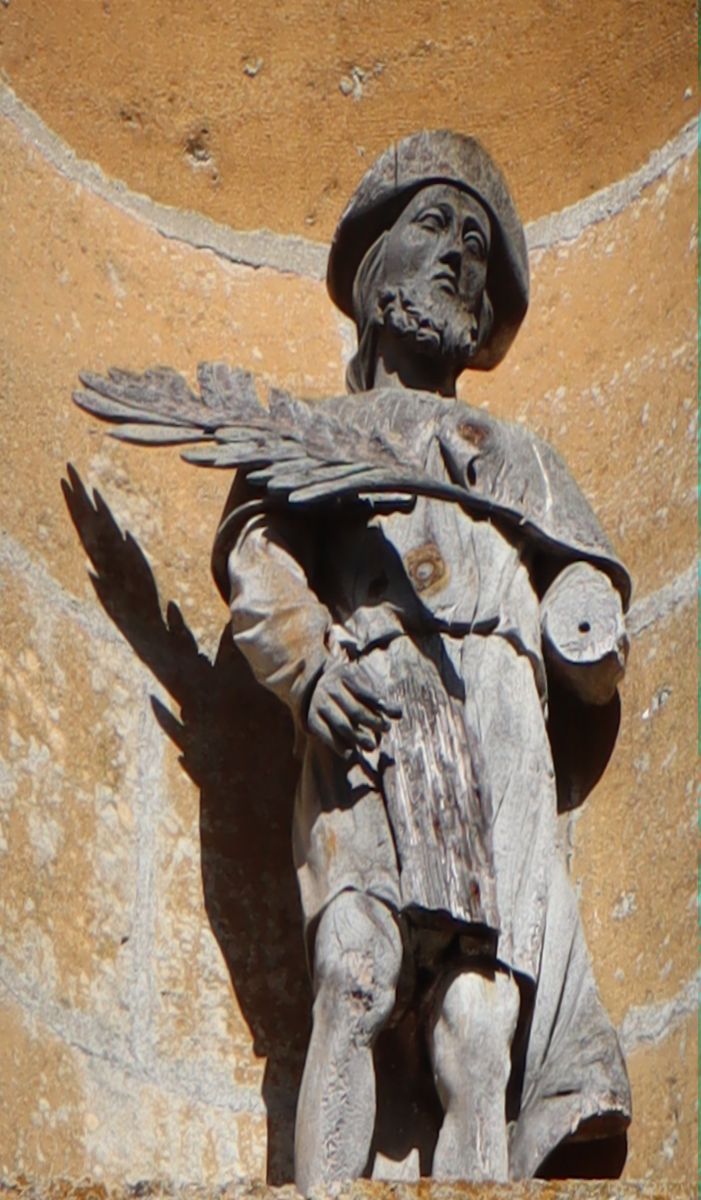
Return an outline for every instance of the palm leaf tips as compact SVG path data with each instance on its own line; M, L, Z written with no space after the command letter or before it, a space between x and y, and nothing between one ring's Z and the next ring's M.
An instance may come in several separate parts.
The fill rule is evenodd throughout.
M76 405L116 427L111 435L121 441L150 445L176 445L186 443L205 443L183 453L182 458L193 465L224 469L244 469L251 483L295 503L314 502L339 497L393 491L415 492L425 487L428 479L421 467L408 459L406 446L396 448L383 432L360 429L321 407L311 405L277 389L270 389L268 408L260 404L251 373L218 362L198 365L199 395L192 391L183 376L168 367L155 367L141 374L112 368L106 376L85 372L79 376L85 389L73 394Z

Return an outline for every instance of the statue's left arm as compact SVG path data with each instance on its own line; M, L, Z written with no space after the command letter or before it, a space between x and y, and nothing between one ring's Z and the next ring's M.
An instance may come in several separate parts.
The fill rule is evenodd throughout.
M621 596L606 573L589 563L576 561L560 572L547 590L541 602L541 625L545 658L550 674L586 703L606 704L612 697L623 675L628 651L628 640Z
M604 705L612 698L624 671L628 648L624 615L630 597L631 579L613 551L590 506L560 456L548 444L522 426L499 421L480 410L449 411L439 434L444 458L451 478L468 490L471 504L480 501L518 530L549 565L547 573L551 580L541 600L541 627L544 653L550 676L585 703ZM553 580L551 567L562 564Z

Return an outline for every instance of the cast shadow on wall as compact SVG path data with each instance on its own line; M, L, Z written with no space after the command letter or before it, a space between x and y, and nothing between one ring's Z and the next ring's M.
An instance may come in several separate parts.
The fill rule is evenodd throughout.
M268 1183L288 1183L293 1177L294 1115L309 1031L310 994L296 881L291 860L290 830L297 769L292 756L292 726L282 705L255 681L226 625L213 663L201 652L177 605L171 601L163 614L153 573L135 538L122 530L99 492L90 497L72 465L62 486L70 516L92 565L91 582L106 613L179 708L179 718L153 697L154 716L180 752L181 765L199 789L201 867L205 909L229 972L240 1010L251 1031L254 1053L266 1059L262 1094L267 1113ZM421 1031L411 1010L400 1024L382 1033L375 1050L379 1105L369 1167L376 1151L399 1163L416 1147L422 1175L428 1175L442 1116ZM620 713L617 701L600 714L596 754L572 737L579 724L565 708L561 728L551 730L554 752L568 768L564 775L586 782L586 792L601 775L615 740ZM590 1143L569 1143L553 1153L537 1174L542 1178L617 1178L627 1157L625 1134ZM560 799L562 808L575 807L580 799L572 793Z
M308 1034L310 999L296 882L291 860L290 831L295 778L291 725L281 704L257 684L233 642L228 625L223 631L214 663L202 654L177 605L170 601L163 616L152 570L133 535L123 533L102 497L96 491L91 498L71 465L62 489L73 522L92 565L91 580L104 610L179 708L179 718L153 697L153 709L160 726L178 747L183 768L200 790L201 871L206 912L229 971L240 1009L252 1035L254 1053L267 1059L262 1092L268 1120L268 1182L275 1184L291 1180L294 1112Z
M201 869L206 912L229 972L240 1010L251 1031L254 1053L266 1059L262 1096L267 1110L268 1183L288 1183L293 1177L294 1116L309 1032L311 995L304 951L299 897L291 857L291 818L297 770L292 755L292 726L282 705L256 682L225 626L214 663L202 654L177 605L170 601L163 616L156 582L145 555L132 535L123 532L98 491L90 497L72 465L62 486L70 516L92 565L91 581L103 608L136 653L177 704L179 718L153 697L154 716L179 750L181 765L199 789ZM379 1102L374 1140L368 1170L377 1150L390 1160L401 1160L416 1146L423 1174L428 1174L441 1116L423 1040L410 1015L399 1026L384 1033L376 1048Z

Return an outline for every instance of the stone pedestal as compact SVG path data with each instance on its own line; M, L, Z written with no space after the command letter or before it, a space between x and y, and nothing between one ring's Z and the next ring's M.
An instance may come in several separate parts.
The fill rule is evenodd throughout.
M445 1183L423 1180L416 1184L360 1180L325 1192L315 1192L309 1200L693 1200L696 1194L694 1186L671 1182L599 1181L594 1180L534 1181L509 1184L473 1184L460 1181ZM300 1194L291 1186L271 1187L259 1182L243 1181L216 1188L183 1185L175 1188L156 1183L143 1182L130 1189L110 1188L86 1182L74 1185L66 1181L58 1181L42 1186L28 1180L9 1185L0 1185L0 1200L271 1200L300 1200Z

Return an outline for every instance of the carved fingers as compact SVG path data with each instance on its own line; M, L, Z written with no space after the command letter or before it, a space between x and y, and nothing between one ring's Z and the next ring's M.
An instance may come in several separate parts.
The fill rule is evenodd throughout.
M401 716L401 710L383 697L369 669L361 662L330 661L324 669L312 694L307 717L307 726L310 732L318 737L344 758L355 749L370 751L376 750L383 733L389 729L389 719Z

